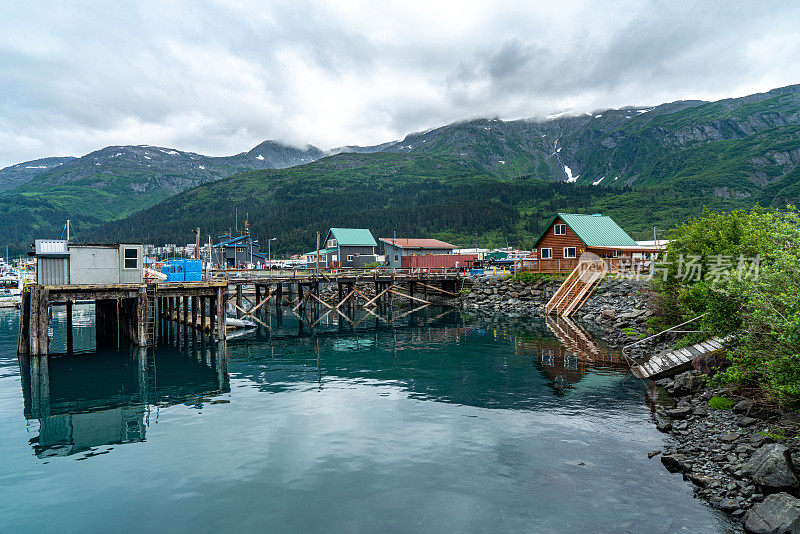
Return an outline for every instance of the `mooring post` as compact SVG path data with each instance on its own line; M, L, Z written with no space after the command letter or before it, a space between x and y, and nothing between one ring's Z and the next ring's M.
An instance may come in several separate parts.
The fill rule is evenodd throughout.
M217 337L219 341L224 341L226 338L226 323L225 296L225 291L223 287L219 287L217 290L216 300L217 328Z
M45 289L41 289L39 296L39 310L38 317L39 321L38 330L38 350L40 355L49 355L49 339L48 334L50 319L50 314L49 291Z
M276 296L278 305L281 306L283 305L283 285L282 283L278 283L276 289Z
M18 354L29 355L30 351L30 340L29 335L31 314L30 303L30 290L24 290L21 296L20 311L18 342Z
M192 328L196 330L198 326L197 321L198 296L191 296L191 322Z
M40 289L38 285L33 285L30 289L29 318L29 355L36 355L40 354L38 342L39 338L38 332L39 326L39 299Z
M240 310L242 307L242 284L236 284L236 295L237 317L241 314Z
M66 336L67 350L68 354L73 352L73 316L72 318L73 310L73 300L66 300Z

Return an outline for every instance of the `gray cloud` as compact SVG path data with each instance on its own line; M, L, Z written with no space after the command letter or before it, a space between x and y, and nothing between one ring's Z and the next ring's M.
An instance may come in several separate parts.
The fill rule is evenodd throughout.
M210 154L228 154L246 150L264 139L273 138L300 145L310 143L323 147L384 142L414 131L477 116L513 118L632 105L645 105L686 98L714 99L746 94L800 81L800 31L796 27L800 4L776 2L743 4L680 2L586 2L474 4L468 2L399 4L299 2L178 1L125 4L95 2L10 4L0 7L0 166L49 155L79 155L110 144L157 144Z

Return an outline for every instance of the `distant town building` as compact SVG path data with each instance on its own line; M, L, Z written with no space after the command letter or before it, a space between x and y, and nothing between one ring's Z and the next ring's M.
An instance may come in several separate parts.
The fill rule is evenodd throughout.
M386 258L386 263L389 267L396 268L400 268L402 263L401 258L405 256L425 255L434 254L450 254L457 246L436 239L416 238L380 238Z
M219 242L212 246L212 262L217 265L227 268L242 268L250 264L256 265L265 263L265 256L260 253L260 245L249 234L233 237L229 234L218 236Z

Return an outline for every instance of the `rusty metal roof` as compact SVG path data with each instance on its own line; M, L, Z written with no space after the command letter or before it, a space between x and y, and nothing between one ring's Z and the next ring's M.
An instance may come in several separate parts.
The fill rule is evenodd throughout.
M436 239L420 238L380 238L380 241L387 243L402 249L408 248L413 249L455 249L456 246Z

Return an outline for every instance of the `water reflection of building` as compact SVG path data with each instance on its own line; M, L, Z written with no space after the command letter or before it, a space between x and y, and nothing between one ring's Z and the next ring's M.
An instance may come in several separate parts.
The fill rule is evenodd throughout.
M555 337L539 337L532 339L515 338L515 350L516 354L532 355L539 363L544 372L558 385L567 385L563 382L574 383L580 380L588 369L603 366L618 368L625 367L619 352L597 344L591 338L580 326L565 317L546 317L546 326Z
M73 356L33 356L20 358L25 418L39 421L39 436L31 440L36 455L41 457L70 455L86 451L98 446L145 441L148 419L150 405L168 405L207 398L229 391L225 345L201 344L180 351L173 348L159 348L158 353L134 347L121 351L111 351Z

